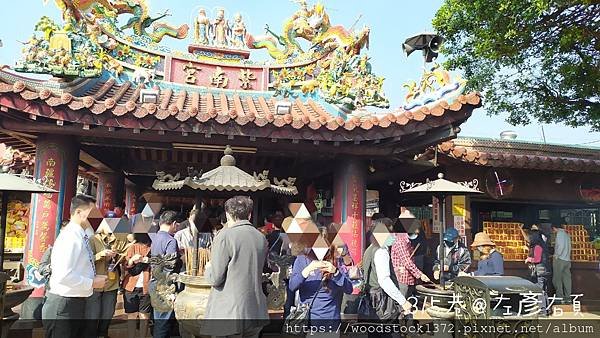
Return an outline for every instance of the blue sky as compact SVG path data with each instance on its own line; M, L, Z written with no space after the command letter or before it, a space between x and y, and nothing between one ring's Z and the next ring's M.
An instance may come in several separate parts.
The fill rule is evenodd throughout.
M401 1L380 0L322 0L326 7L334 25L341 24L348 28L360 17L355 27L359 28L366 24L371 27L371 36L369 53L374 72L386 78L384 89L393 109L403 104L404 90L401 85L411 79L417 80L422 72L422 60L419 54L415 52L409 59L402 54L401 45L405 38L421 32L431 30L431 21L442 0ZM227 11L227 16L232 17L234 13L239 12L244 16L249 32L256 35L263 34L265 22L274 30L280 32L283 20L296 10L297 6L292 0L265 0L261 1L209 0L200 1L178 0L149 0L152 16L169 8L172 16L165 19L172 24L191 23L199 8L206 8L208 13L214 12L217 7L224 7ZM4 45L0 50L0 64L13 65L20 53L21 46L18 41L25 41L32 34L36 21L44 14L60 21L60 13L52 0L45 7L42 0L27 0L12 3L0 22L0 37ZM519 139L531 141L542 141L541 127L538 123L527 126L512 126L504 121L504 116L486 116L485 107L476 110L472 117L462 126L461 136L474 136L497 137L502 130L515 130ZM588 128L579 128L575 129L561 125L543 125L547 142L556 143L600 145L600 133L591 133ZM189 40L177 41L166 37L162 42L174 48L185 50ZM264 52L253 51L252 57L260 60L268 57Z

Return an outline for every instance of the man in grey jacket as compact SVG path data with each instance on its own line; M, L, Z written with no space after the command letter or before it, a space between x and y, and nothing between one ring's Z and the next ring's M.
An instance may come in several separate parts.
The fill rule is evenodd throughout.
M564 229L562 225L553 224L552 229L555 234L554 254L553 265L553 276L552 281L556 291L555 297L562 301L562 303L570 303L571 299L572 284L571 273L571 240L569 234ZM563 224L566 223L563 219Z
M206 265L205 277L212 286L206 309L205 319L209 319L203 325L201 334L224 337L258 337L261 330L268 322L268 314L265 295L262 290L262 272L266 260L268 248L266 238L249 222L254 202L247 196L236 196L226 201L225 206L227 225L214 239L211 255L211 261Z

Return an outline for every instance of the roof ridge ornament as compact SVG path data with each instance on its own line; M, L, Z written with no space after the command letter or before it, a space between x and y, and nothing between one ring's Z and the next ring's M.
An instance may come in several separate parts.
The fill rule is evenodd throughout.
M403 192L408 190L422 185L424 183L417 182L413 182L409 183L405 181L401 181L399 185L400 185L400 192Z
M224 150L224 155L221 159L220 162L221 166L236 166L236 161L234 157L232 156L233 152L233 151L230 145L227 145Z
M205 173L198 177L200 174L191 167L188 168L188 177L181 179L177 176L168 175L163 172L157 172L157 178L153 183L152 187L157 190L161 191L168 190L179 190L186 186L194 190L213 191L233 191L254 192L269 189L275 193L280 194L293 196L298 194L298 190L295 185L296 178L290 177L281 180L274 178L272 183L268 176L269 170L264 170L260 173L255 172L251 175L239 168L235 166L235 160L231 146L226 145L220 166Z
M254 179L259 182L262 182L269 181L268 174L269 174L269 170L264 170L260 173L258 173L254 172L253 175Z
M176 173L175 175L169 174L163 171L156 171L157 180L160 182L166 183L167 182L174 182L179 180L181 175L179 174L181 173Z
M424 183L417 182L413 183L408 183L404 181L400 182L400 193L426 193L436 195L461 195L478 194L483 193L477 189L479 183L477 179L465 182L453 182L445 179L443 173L438 173L437 175L438 179L434 180L427 179Z
M289 177L286 179L282 179L280 180L276 177L274 177L273 180L274 185L278 187L284 187L291 188L295 186L296 178L294 177Z
M478 190L478 187L479 183L478 179L473 179L472 181L458 182L457 183L466 187L473 189Z

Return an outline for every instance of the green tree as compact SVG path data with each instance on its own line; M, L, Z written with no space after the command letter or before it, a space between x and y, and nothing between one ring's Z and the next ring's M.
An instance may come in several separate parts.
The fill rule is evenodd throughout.
M446 40L442 52L448 57L445 66L449 69L461 69L468 80L468 89L481 91L484 95L487 109L490 114L509 113L508 122L515 124L528 124L534 119L544 123L560 122L572 126L591 126L592 130L600 131L600 4L598 0L445 0L433 21L433 26Z

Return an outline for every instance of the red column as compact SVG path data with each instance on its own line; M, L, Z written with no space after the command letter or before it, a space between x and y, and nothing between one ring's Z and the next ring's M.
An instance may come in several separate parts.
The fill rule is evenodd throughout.
M76 191L77 174L79 157L79 142L72 136L40 135L36 142L36 159L34 177L43 180L45 184L60 192L56 194L32 194L30 224L24 258L24 264L26 268L26 279L28 284L35 287L31 297L44 297L44 282L36 272L39 262L47 248L52 245L58 233L62 221L69 219L70 202Z
M364 246L364 234L366 210L365 199L366 201L366 166L358 160L354 159L346 159L341 161L334 174L334 195L333 218L334 222L343 224L342 228L339 233L340 237L348 246L352 258L357 263L361 260Z
M118 198L123 196L122 193L124 186L124 180L123 175L116 173L102 173L98 175L97 202L97 206L104 216L109 211L114 210L115 206L119 204L123 200Z
M128 217L132 217L134 215L138 212L136 207L137 199L137 193L136 188L134 185L128 184L125 188L125 213Z

